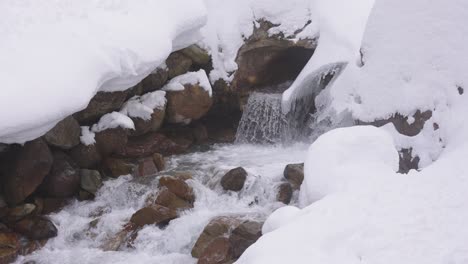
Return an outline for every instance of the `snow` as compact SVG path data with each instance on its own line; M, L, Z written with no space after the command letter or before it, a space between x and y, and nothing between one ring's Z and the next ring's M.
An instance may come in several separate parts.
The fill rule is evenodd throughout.
M92 131L91 130L89 126L82 126L81 129L81 133L80 140L83 145L87 146L92 145L96 143L95 138L95 133Z
M102 131L119 127L126 129L135 129L135 127L133 121L127 116L121 113L117 112L112 112L101 117L98 123L94 124L91 129L94 133L102 132Z
M198 85L206 91L212 96L212 88L205 71L202 69L196 72L189 72L171 79L172 80L161 89L164 91L182 91L185 89L185 85Z
M183 48L198 41L201 36L199 30L206 22L206 9L202 0L184 0L164 1L144 0L138 1L122 0L118 1L88 0L79 1L65 0L54 1L44 0L27 0L23 1L5 0L0 2L0 56L1 60L0 69L1 98L10 98L0 103L0 142L9 143L21 143L41 136L53 127L58 121L86 107L89 101L96 92L124 90L136 84L164 62L171 51Z
M130 117L140 118L144 120L150 120L153 113L155 109L164 110L168 99L165 98L166 92L164 91L156 91L154 92L148 93L141 96L137 96L133 97L125 103L120 112L121 113Z

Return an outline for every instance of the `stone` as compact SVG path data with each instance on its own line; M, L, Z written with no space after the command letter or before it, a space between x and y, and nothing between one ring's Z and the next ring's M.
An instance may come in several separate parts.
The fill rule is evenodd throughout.
M0 229L0 264L6 264L14 262L18 254L20 243L19 237L17 234L7 230L1 231Z
M284 179L285 177L291 185L294 190L298 190L300 187L304 179L304 164L303 163L299 164L289 164L285 167L283 175L284 175Z
M66 150L70 149L76 146L80 143L80 137L81 129L79 124L73 116L69 116L63 120L58 123L54 128L44 135L45 141L50 145Z
M222 186L224 190L234 191L238 191L242 190L248 174L246 170L241 167L237 167L237 168L231 170L224 175L221 180L221 186Z
M128 139L127 131L120 127L117 128L107 129L103 131L99 132L95 134L96 145L99 151L103 156L107 156L114 153L124 150L123 149L127 143Z
M158 153L154 153L152 156L154 164L155 164L158 171L164 171L166 166L164 156Z
M287 205L291 202L293 191L292 187L290 183L283 183L279 185L278 190L277 197L277 201L281 202Z
M137 168L136 164L128 160L124 159L108 157L104 160L103 164L105 175L111 177L116 178L120 176L125 175L133 174Z
M142 177L146 176L155 175L158 171L152 157L148 157L141 160L139 162L137 166L137 176Z
M222 264L233 263L233 257L232 248L228 238L224 237L217 237L209 244L203 252L198 261L197 264Z
M419 165L420 159L418 156L413 156L413 150L412 148L408 148L406 149L401 149L399 152L399 168L398 173L406 174L411 170L417 170L419 169Z
M145 207L139 210L131 216L130 222L138 227L142 227L146 225L154 225L163 226L168 224L172 220L178 217L177 213L176 211L163 206L158 205L154 205L150 207Z
M95 197L95 195L87 191L83 190L79 190L78 196L78 200L83 201L89 200L93 200Z
M101 174L97 171L95 170L81 169L80 172L80 188L93 194L94 194L103 186Z
M400 134L412 137L418 135L422 130L424 128L425 122L429 120L432 116L432 111L429 110L422 113L419 109L412 117L414 120L411 122L409 122L409 118L398 113L395 114L391 117L387 119L382 120L378 120L371 122L367 122L357 121L358 125L373 125L379 127L383 126L389 123L393 124L395 128Z
M196 64L199 66L205 66L211 63L211 58L207 51L195 44L192 45L180 51L180 52L192 60L194 64Z
M129 136L135 137L136 136L140 136L145 134L151 131L154 132L158 132L161 127L163 123L165 116L166 112L165 108L163 109L159 109L155 108L157 109L153 109L153 113L151 115L151 119L147 120L145 120L141 118L135 117L131 117L132 121L133 121L135 126L135 130L130 130L129 132Z
M163 86L166 82L168 78L168 70L159 68L153 72L144 79L143 79L141 83L143 88L143 93L153 92L154 91L158 90L163 87Z
M109 240L104 243L100 248L104 251L117 251L127 240L131 235L135 233L135 228L132 224L128 224L126 225L125 225L123 230L120 231L114 236Z
M176 91L167 91L166 97L167 99L167 121L171 123L182 124L187 124L194 120L197 120L201 118L208 112L211 107L213 102L212 98L208 92L202 87L198 84L186 84L184 90Z
M229 237L229 241L231 246L231 250L233 259L238 259L245 251L249 247L257 241L261 237L262 233L261 231L263 224L258 222L252 221L246 221L233 230L231 236Z
M166 63L168 71L168 78L171 79L177 76L187 73L190 69L192 65L192 60L181 52L174 52L166 59Z
M131 138L128 142L126 146L120 151L116 153L117 156L127 158L142 158L150 156L155 153L159 153L166 156L168 155L179 154L183 153L186 150L181 147L165 136L159 133L149 133L140 137Z
M77 165L69 156L64 153L60 151L54 151L53 154L54 161L50 172L44 179L42 183L39 188L40 192L47 197L71 197L78 191L80 182L80 178L79 169Z
M195 140L196 143L203 143L207 141L209 137L208 136L208 131L206 127L203 124L199 123L193 127L193 136Z
M57 236L57 229L53 223L45 217L39 216L31 216L24 219L11 225L11 227L14 231L19 233L31 239L37 240L51 238Z
M174 210L183 210L191 208L193 208L193 203L191 203L179 197L170 191L166 188L163 188L159 193L154 203Z
M79 145L73 148L69 153L71 158L77 163L80 168L84 168L89 169L96 168L98 164L102 161L102 156L100 152L98 150L96 144L88 145L79 144Z
M3 222L8 223L13 223L18 221L28 216L33 213L36 209L36 205L28 203L20 205L19 205L13 208L7 210L6 216L1 219Z
M114 111L118 111L121 107L126 99L128 91L120 91L116 92L99 92L92 98L87 107L87 108L73 115L80 124L91 124L97 121L103 115Z
M27 255L31 254L36 251L44 247L46 244L48 240L49 239L42 239L40 240L23 240L20 246L19 253L19 254L24 256ZM33 261L29 261L24 263L22 264L37 264L37 263Z
M194 195L192 187L191 187L182 179L174 177L166 176L159 178L159 186L162 187L166 187L169 191L173 193L180 198L191 203L195 202L195 195Z
M41 214L46 215L52 213L58 212L59 211L68 204L68 200L63 198L45 198L37 197L34 199L34 203L36 206L36 214Z
M8 204L11 206L17 205L26 199L29 195L33 193L42 182L46 175L50 172L53 162L53 157L51 151L43 139L38 139L26 143L23 147L19 149L17 155L14 159L13 163L7 174L3 176L4 183L3 186L4 196Z

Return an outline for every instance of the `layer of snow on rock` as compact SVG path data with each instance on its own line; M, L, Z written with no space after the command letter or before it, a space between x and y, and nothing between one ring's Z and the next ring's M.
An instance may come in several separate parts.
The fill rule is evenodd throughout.
M83 0L79 1L65 0L52 1L48 0L5 0L0 2L0 90L2 101L0 105L0 142L11 143L22 143L40 136L49 130L61 119L86 107L89 101L96 92L123 90L135 85L165 61L171 51L183 48L198 41L201 36L199 30L206 22L206 9L203 0L174 0L168 1L146 0L137 1L125 0L114 1L96 0Z
M96 143L95 138L95 133L92 131L91 130L89 126L82 126L81 129L81 133L80 140L82 144L86 145L86 146L95 144Z
M128 101L124 105L121 110L120 113L124 114L130 117L140 118L144 120L150 120L155 108L156 109L163 110L168 100L165 98L166 92L164 91L156 91L154 92L148 93L141 96L137 96L133 97Z
M108 129L111 129L120 127L126 129L135 129L133 121L127 116L119 112L113 112L105 115L100 118L99 122L92 126L91 131L95 133L101 132Z
M164 91L182 91L185 89L185 85L198 85L208 92L211 97L212 95L212 88L209 80L205 71L202 69L196 72L191 72L178 76L174 78L167 84L161 89Z

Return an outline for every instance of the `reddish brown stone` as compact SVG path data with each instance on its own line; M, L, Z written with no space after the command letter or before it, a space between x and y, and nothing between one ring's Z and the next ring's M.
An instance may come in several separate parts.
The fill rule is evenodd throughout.
M157 197L154 203L175 210L182 210L186 209L193 208L193 204L179 197L167 189L165 188L161 190Z
M102 159L102 155L101 154L98 150L96 144L85 146L87 145L80 144L79 145L73 148L69 153L72 159L77 163L80 168L84 168L89 169L96 168L99 163L100 163Z
M291 202L293 191L290 183L283 183L278 187L277 200L277 201L281 202L285 204L289 204Z
M221 264L232 263L233 259L232 250L231 245L228 238L224 237L218 237L213 240L207 247L203 252L200 258L197 263L200 264Z
M178 91L168 91L166 96L168 101L167 106L167 120L171 123L179 123L185 124L189 123L193 120L197 120L204 116L212 106L212 98L206 90L198 85L186 84L184 90Z
M151 157L147 158L145 158L139 161L137 169L138 174L137 176L141 177L153 175L157 173L158 171L153 161L153 158Z
M96 144L99 151L103 156L106 156L123 150L128 140L127 131L124 129L119 127L117 128L109 129L96 133L95 136Z
M152 155L153 161L156 166L159 172L165 170L165 160L163 156L164 155L158 154L160 153L156 153Z
M69 156L64 153L60 151L55 151L53 154L54 160L51 171L44 179L39 189L44 196L53 197L71 197L77 192L79 188L80 180L79 169L77 165Z
M179 197L191 203L195 202L195 197L193 191L193 189L183 180L178 178L167 176L159 178L159 184L161 187L165 187L170 191Z
M41 239L45 239L57 236L57 229L51 221L46 218L39 216L30 216L10 226L15 231L31 239L37 240Z
M166 156L167 155L179 154L185 151L182 147L178 145L163 135L158 133L149 133L140 137L131 138L125 147L120 151L115 154L121 157L132 158L142 158L150 156L155 153L160 153Z
M138 227L142 227L146 225L156 225L163 226L168 224L172 220L178 217L177 212L174 210L158 205L152 205L154 206L142 208L132 215L130 222Z
M127 96L128 91L121 91L117 92L110 92L112 93L104 92L100 92L95 95L88 104L87 108L75 114L74 117L81 123L92 123L98 120L103 115L120 109L124 102Z

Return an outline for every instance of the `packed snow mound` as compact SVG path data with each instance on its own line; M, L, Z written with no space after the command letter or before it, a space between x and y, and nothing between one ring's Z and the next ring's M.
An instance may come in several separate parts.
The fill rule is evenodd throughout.
M201 37L199 30L206 22L206 10L203 0L174 0L168 1L146 0L137 1L125 0L118 1L88 0L79 1L63 0L54 1L44 0L28 0L22 1L6 0L0 2L0 55L2 59L0 67L1 98L5 98L0 105L0 142L9 143L22 143L40 136L49 130L61 119L86 107L90 99L99 91L112 91L123 90L135 85L165 61L171 51L183 48L198 41Z
M164 91L182 91L185 89L185 85L197 85L197 84L212 96L212 88L207 76L206 72L202 69L196 72L189 72L171 79L172 80L161 89Z

